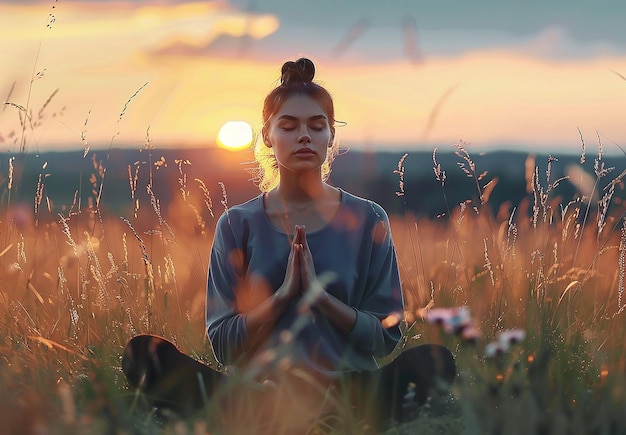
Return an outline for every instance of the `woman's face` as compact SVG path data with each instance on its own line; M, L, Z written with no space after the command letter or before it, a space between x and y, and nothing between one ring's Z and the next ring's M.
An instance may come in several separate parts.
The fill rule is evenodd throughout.
M300 94L296 94L286 100L276 114L270 118L266 136L264 138L266 145L271 146L277 161L280 170L298 171L307 171L320 169L326 159L329 146L332 142L332 135L327 115L322 108L315 100L308 96Z

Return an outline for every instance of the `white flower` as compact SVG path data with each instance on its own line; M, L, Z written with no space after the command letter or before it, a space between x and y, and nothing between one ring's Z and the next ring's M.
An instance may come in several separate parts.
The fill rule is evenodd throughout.
M489 343L485 348L485 357L491 358L509 351L512 346L524 340L526 335L524 330L518 329L511 329L502 331L498 335L497 333L496 341Z
M497 338L500 343L504 345L509 346L522 342L524 340L526 335L525 330L519 329L510 329L502 331L498 334Z
M508 350L508 347L503 347L501 343L496 341L497 342L492 342L486 345L485 350L485 356L489 358L492 358L496 356L500 355L504 353Z

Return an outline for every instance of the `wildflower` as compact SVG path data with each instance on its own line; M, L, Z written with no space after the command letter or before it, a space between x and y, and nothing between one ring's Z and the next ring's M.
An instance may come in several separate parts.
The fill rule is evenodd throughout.
M428 322L440 325L447 334L461 335L464 340L475 341L478 336L478 331L474 328L469 308L465 305L460 307L448 308L438 308L427 310L426 319Z
M497 342L492 342L487 344L485 348L485 356L489 358L491 358L495 357L504 353L508 350L508 347L504 348L500 342L496 341Z
M472 322L471 315L468 307L465 306L461 307L452 309L453 311L452 315L444 325L444 330L450 333L459 334L466 328L471 326Z
M525 339L525 331L520 329L511 329L509 330L505 330L499 333L496 338L496 341L489 343L485 348L485 357L491 358L509 351L512 346L519 343Z
M471 343L475 343L480 337L480 332L477 328L472 325L465 327L461 333L461 337L466 341Z
M520 329L509 329L511 330L506 330L499 333L497 337L500 343L505 344L509 346L522 342L525 338L526 334L524 330Z
M452 310L447 308L435 308L427 311L426 316L428 322L437 324L442 325L449 320L452 316Z

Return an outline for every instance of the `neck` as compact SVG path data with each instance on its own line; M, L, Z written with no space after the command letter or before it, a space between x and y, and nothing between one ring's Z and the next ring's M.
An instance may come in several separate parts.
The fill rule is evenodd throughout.
M301 203L314 201L322 198L327 192L327 185L321 179L320 174L298 174L298 176L285 177L281 173L281 180L276 190L276 192L281 200L292 203Z

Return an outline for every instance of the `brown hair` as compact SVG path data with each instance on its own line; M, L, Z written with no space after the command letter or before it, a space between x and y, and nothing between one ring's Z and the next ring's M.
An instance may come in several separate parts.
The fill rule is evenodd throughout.
M322 86L314 82L315 67L312 61L306 58L301 58L295 61L286 61L281 68L280 84L267 95L264 101L262 116L263 125L260 138L257 138L254 148L254 155L258 165L254 178L261 191L266 192L277 186L279 181L279 175L277 163L272 150L266 146L265 142L269 125L269 120L278 112L285 101L292 96L299 94L308 96L318 102L327 116L331 132L331 139L332 143L322 168L322 176L324 181L328 178L331 168L331 163L337 153L335 141L335 116L333 99L329 92Z

